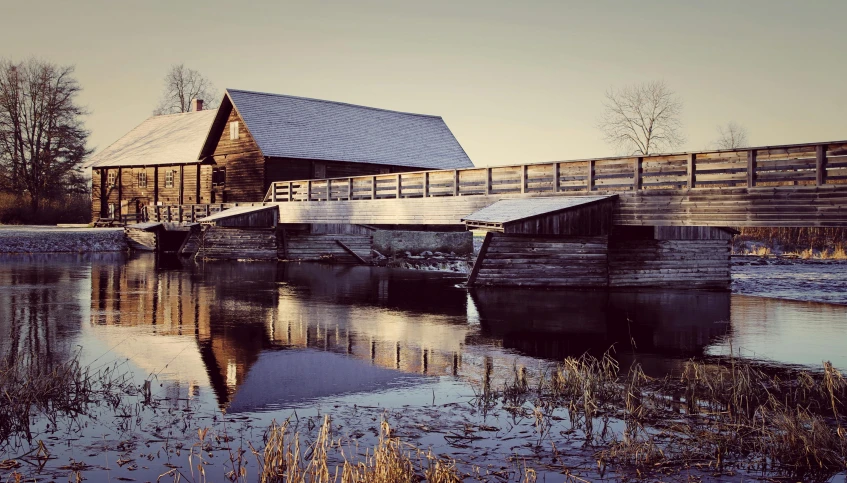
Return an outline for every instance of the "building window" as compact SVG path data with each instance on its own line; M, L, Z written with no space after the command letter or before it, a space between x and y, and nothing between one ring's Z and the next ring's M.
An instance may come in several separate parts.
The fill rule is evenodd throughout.
M238 121L234 121L229 123L230 131L230 140L235 140L239 139L239 123Z
M116 172L114 171L108 171L107 176L107 184L110 188L111 187L116 185Z
M166 188L170 188L174 187L174 183L175 171L166 171L165 176L165 186Z
M226 167L217 167L213 168L212 175L212 186L221 186L225 185L226 181Z
M143 171L137 174L137 183L138 187L142 188L146 188L147 186L147 175L146 171Z

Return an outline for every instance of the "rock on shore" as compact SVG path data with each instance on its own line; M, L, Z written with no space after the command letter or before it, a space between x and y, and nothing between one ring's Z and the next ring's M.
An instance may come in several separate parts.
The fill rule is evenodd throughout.
M0 253L52 253L71 252L75 253L123 251L127 249L125 237L122 228L62 228L50 226L0 226Z

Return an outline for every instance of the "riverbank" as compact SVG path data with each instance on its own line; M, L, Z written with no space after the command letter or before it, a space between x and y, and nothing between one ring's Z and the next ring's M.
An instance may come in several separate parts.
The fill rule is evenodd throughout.
M79 228L48 226L34 226L0 225L0 253L12 254L17 253L25 254L36 253L69 253L106 252L125 251L127 247L123 229L119 228Z

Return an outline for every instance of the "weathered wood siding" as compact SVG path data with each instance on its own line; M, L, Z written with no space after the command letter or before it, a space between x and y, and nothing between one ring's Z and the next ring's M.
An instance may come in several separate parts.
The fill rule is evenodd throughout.
M503 233L520 234L559 235L577 235L588 236L609 235L611 231L612 212L614 205L614 200L610 199L576 207L555 213L550 213L514 222L504 223L503 228Z
M274 229L262 228L234 228L210 226L204 231L197 256L203 259L235 260L240 259L277 260L277 237Z
M301 232L290 232L281 237L283 241L279 254L280 258L289 260L312 261L331 261L343 263L358 263L360 262L336 242L339 241L348 247L360 257L365 260L371 260L371 253L372 237L368 234L363 235L349 234L313 234Z
M278 218L278 210L275 210L273 206L268 208L230 216L213 221L216 226L227 227L243 227L266 228L271 228L276 227Z
M231 109L226 123L219 132L212 133L218 140L213 155L214 162L217 166L226 168L226 182L224 187L216 188L216 202L225 202L260 201L266 192L265 182L264 159L255 141L249 133L245 124L238 114L235 109ZM235 140L230 139L230 122L239 122L239 138Z
M156 251L158 244L158 233L155 231L149 231L127 227L124 231L127 239L127 243L133 250L150 251Z
M730 240L616 240L612 239L609 244L609 287L650 287L728 289L730 282Z
M716 227L700 226L658 226L654 228L654 239L659 240L731 240L733 235L731 230Z
M608 236L579 237L532 236L492 233L490 242L485 253L481 253L476 262L480 264L473 285L568 287L606 287L608 283Z

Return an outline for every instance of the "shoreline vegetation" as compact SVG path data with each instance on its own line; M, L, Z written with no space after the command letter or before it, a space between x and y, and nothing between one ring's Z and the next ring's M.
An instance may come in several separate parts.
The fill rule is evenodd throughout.
M473 397L460 407L463 430L455 429L455 422L442 421L444 428L423 426L426 433L442 434L449 452L436 454L434 447L401 439L402 427L421 426L413 414L397 415L400 431L389 423L389 410L368 419L372 427L353 428L358 436L343 436L329 413L304 425L292 418L260 428L261 438L234 438L222 418L209 426L193 420L187 405L180 423L185 439L166 442L177 447L176 458L146 458L144 464L159 472L159 481L203 482L216 480L306 483L511 481L534 482L540 473L561 475L564 481L579 482L612 476L634 479L667 478L687 482L692 475L728 478L744 475L823 481L847 469L847 380L827 361L817 370L768 365L731 356L684 362L681 373L658 378L648 377L637 363L622 371L611 349L600 358L586 354L532 371L519 365L498 370L486 365L482 380L473 382ZM18 481L63 471L78 482L96 468L80 461L50 469L50 462L56 459L44 443L62 427L85 427L84 417L95 413L101 419L110 414L127 426L121 429L131 435L148 410L165 419L152 422L157 428L174 416L154 395L150 379L136 386L117 363L95 370L80 366L77 356L68 362L45 368L28 359L0 366L0 390L5 400L0 412L0 477L4 481ZM505 419L522 428L517 444L531 453L531 457L486 450L483 462L464 460L459 449L486 448L486 439L496 437L498 428L489 426ZM128 446L118 465L136 465L134 447ZM473 425L471 415L484 423Z

